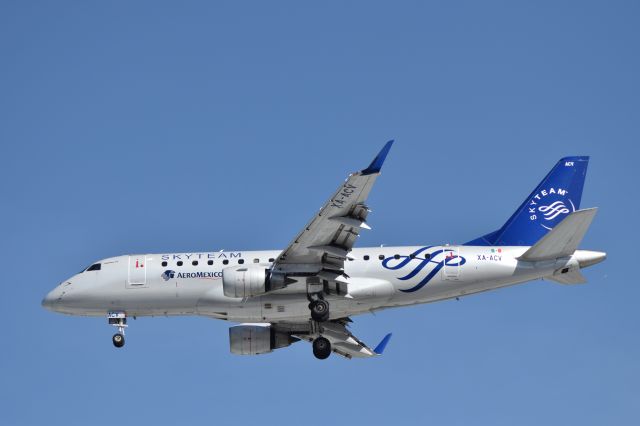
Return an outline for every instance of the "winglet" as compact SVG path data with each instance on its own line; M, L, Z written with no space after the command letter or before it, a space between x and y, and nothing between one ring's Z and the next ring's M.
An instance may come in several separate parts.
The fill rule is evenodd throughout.
M384 146L378 154L367 168L361 171L361 175L367 175L372 174L379 173L388 153L389 152L394 141L390 139Z
M386 335L376 347L374 350L375 353L381 356L392 336L392 333L390 333Z

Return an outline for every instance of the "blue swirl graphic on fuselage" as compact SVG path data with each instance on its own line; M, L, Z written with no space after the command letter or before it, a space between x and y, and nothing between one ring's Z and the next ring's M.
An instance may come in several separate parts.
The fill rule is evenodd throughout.
M408 280L414 277L430 264L434 265L427 275L416 285L412 288L401 290L403 292L416 292L430 282L444 266L457 267L464 265L467 261L464 257L453 254L454 250L445 248L429 252L427 251L436 246L426 246L415 251L408 256L390 257L385 258L382 262L383 267L390 270L399 270L410 264L416 266L407 275L396 278L400 280ZM397 265L390 266L389 262L400 260ZM444 258L440 260L436 258L442 254L446 254ZM419 258L420 254L423 258Z

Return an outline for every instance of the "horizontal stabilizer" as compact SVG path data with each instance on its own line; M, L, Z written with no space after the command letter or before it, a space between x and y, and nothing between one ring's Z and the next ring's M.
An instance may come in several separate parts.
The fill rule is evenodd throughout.
M587 282L586 278L582 274L579 269L575 269L565 273L557 273L551 276L544 278L546 279L554 281L561 284L583 284Z
M517 259L525 261L538 261L555 259L572 255L578 247L590 225L597 211L597 208L591 208L576 211L570 214L521 256Z

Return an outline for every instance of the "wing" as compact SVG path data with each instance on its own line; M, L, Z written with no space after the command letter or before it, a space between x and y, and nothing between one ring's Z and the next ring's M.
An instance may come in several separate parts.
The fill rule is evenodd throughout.
M377 346L373 349L368 346L351 333L347 327L348 319L322 323L318 325L319 330L314 330L309 334L294 335L294 337L311 342L319 334L330 341L333 352L346 358L350 359L354 357L359 358L365 358L377 356L382 354L392 335L391 333L387 334Z
M317 275L323 279L330 281L337 281L344 271L344 262L353 247L361 229L370 229L366 223L366 218L369 211L366 202L369 193L376 179L379 175L383 163L394 141L389 141L366 169L351 174L319 211L289 245L278 257L274 263L273 270L289 275Z

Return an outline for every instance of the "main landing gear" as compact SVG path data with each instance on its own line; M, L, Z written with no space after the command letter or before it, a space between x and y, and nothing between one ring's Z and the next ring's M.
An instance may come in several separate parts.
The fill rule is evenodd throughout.
M120 348L124 346L125 342L125 337L124 337L127 319L125 312L108 312L108 324L118 328L118 333L113 335L112 340L114 347Z
M322 360L328 358L331 354L332 350L330 341L323 337L319 337L314 340L312 344L313 348L313 353L316 358Z
M314 339L312 343L313 351L314 356L318 359L326 359L331 355L332 349L330 341L326 338L319 335L322 331L322 327L321 323L328 321L330 317L330 309L329 302L323 299L325 283L319 277L316 276L307 278L307 294L309 302L310 315L312 320L312 330L319 336Z
M311 318L315 321L320 322L324 322L328 320L330 315L329 308L329 303L323 299L324 285L320 278L316 276L307 278L307 295L309 302L309 308L311 312Z
M320 299L311 301L309 305L309 309L311 310L311 316L314 321L323 322L328 321L330 313L329 310L329 304L326 300Z

